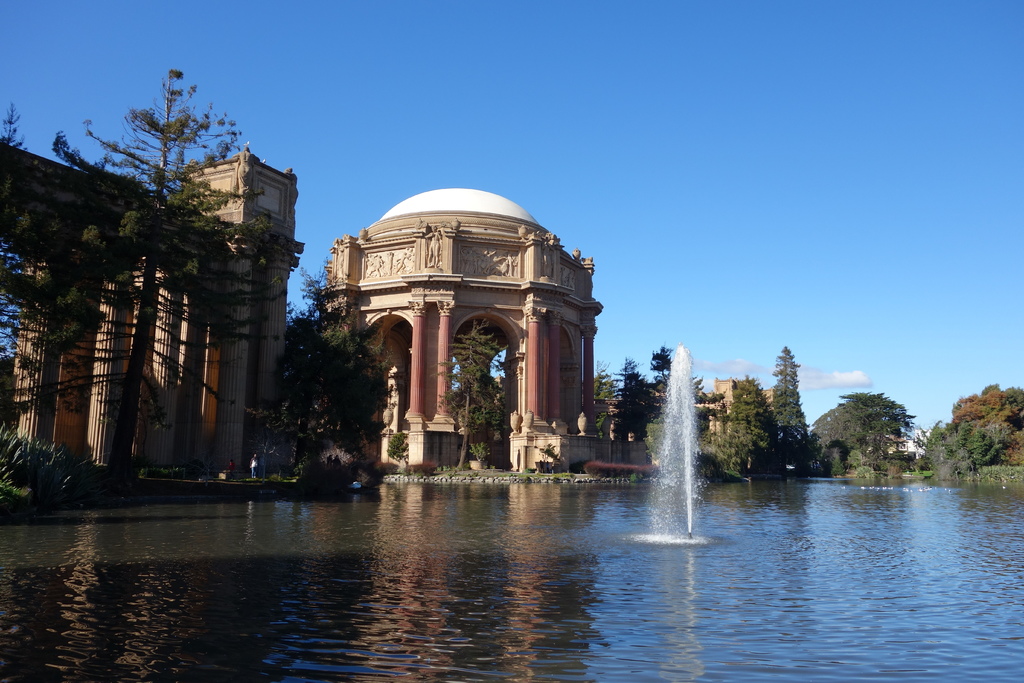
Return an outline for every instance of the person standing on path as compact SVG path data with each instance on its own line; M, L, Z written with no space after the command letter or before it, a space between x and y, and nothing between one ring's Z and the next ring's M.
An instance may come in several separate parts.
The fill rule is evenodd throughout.
M251 474L251 478L256 478L257 475L258 459L257 455L254 454L251 459L250 464Z

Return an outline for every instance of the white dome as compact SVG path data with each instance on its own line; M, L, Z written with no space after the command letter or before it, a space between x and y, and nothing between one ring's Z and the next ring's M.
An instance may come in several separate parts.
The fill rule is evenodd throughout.
M501 215L536 224L538 223L527 211L517 204L501 196L480 190L456 188L449 188L430 191L415 195L397 204L381 217L381 221L403 215L421 213L450 213L454 212L483 213Z

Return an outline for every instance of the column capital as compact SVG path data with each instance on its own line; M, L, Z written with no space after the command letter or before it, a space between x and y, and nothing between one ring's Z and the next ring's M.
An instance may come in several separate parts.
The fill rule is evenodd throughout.
M426 314L426 303L423 301L419 301L413 300L408 302L409 308L412 313L414 317L425 316Z
M436 303L440 316L450 316L455 305L455 301L437 301Z
M583 337L587 339L593 339L596 335L598 329L596 325L592 324L582 324L580 327L581 332Z

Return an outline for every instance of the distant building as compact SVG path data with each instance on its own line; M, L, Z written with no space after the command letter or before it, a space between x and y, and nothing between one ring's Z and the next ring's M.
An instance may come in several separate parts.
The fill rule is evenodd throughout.
M708 404L708 406L714 410L711 413L711 429L721 429L721 422L715 419L715 415L728 415L734 402L733 396L733 392L740 380L733 378L722 379L714 378L714 388L712 392L705 392L705 395L721 395L723 398L716 404ZM773 403L774 395L774 388L761 389L769 404Z
M165 319L157 328L156 345L159 351L147 367L147 380L165 414L166 429L140 420L134 453L156 464L179 463L198 456L208 460L216 467L226 468L230 458L240 462L256 426L247 410L278 397L276 370L284 345L287 280L304 246L295 240L296 176L289 170L281 172L261 162L247 150L210 168L207 175L213 188L242 192L254 189L258 194L253 200L235 202L220 213L225 220L243 222L267 213L273 226L267 238L280 247L267 267L259 271L259 284L276 289L253 310L234 310L237 319L252 318L246 338L210 346L210 331L181 319ZM73 358L45 356L32 348L30 333L19 338L19 355L37 355L38 369L30 373L22 366L16 377L19 396L37 393L72 373L115 380L85 382L86 391L44 402L22 416L19 426L22 433L67 445L74 451L91 455L98 463L106 463L113 435L118 372L123 372L125 339L133 324L133 311L105 309L99 331L78 345ZM177 374L160 356L177 358L189 372Z
M924 454L924 450L919 444L927 440L930 430L915 428L913 434L910 438L900 438L896 440L898 450L906 454L914 460L920 459Z

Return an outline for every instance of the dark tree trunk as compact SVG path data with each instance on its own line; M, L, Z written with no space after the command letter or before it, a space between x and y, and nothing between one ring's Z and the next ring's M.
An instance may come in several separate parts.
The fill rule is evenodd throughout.
M154 246L145 261L138 309L136 316L127 366L124 377L108 466L108 477L115 486L130 484L133 472L131 463L139 419L145 368L156 314L158 295L156 246L160 229L160 221L157 215L151 226L151 242Z

